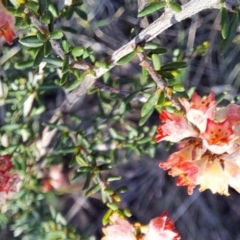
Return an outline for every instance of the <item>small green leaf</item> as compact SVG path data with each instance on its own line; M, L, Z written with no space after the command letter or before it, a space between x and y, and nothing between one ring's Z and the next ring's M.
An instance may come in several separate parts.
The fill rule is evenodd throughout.
M98 168L99 169L102 171L103 170L107 170L112 169L112 166L109 164L101 164L103 165L99 165Z
M112 175L108 177L107 180L108 182L113 181L121 180L122 177L118 175Z
M66 54L63 61L62 73L64 74L68 72L69 70L69 56L70 55Z
M58 30L56 30L50 33L50 39L54 40L61 39L63 36L64 35L62 31Z
M147 6L141 11L138 13L138 17L143 17L152 13L165 7L166 5L166 3L162 2L153 2L155 3L151 3Z
M129 189L125 186L121 186L123 187L118 187L120 188L116 189L116 192L120 193L124 193Z
M91 173L88 173L86 176L85 182L83 188L83 190L85 190L89 187L92 177L91 178Z
M184 86L181 84L177 84L173 85L173 90L176 92L184 92L185 90Z
M44 43L44 57L48 57L51 53L52 49L51 43L48 41Z
M44 59L47 63L52 64L54 66L58 67L62 67L63 65L63 61L55 58L48 58Z
M221 93L216 97L216 100L218 104L223 100L224 100L224 99L227 94L227 92L225 91Z
M72 5L78 7L76 6L81 6L83 4L83 0L74 0Z
M102 224L105 226L106 225L109 223L109 217L112 215L113 211L112 209L108 209L108 210L104 215L102 220Z
M72 72L76 77L79 82L82 82L88 73L88 71L82 72L79 71L79 69L72 69Z
M39 49L36 55L33 65L33 67L38 67L42 61L42 60L44 56L44 46L43 46L40 48Z
M145 116L141 118L139 122L139 126L140 126L144 125L149 118L152 114L154 112L154 108L150 110Z
M108 203L106 204L110 209L114 211L118 210L118 208L119 208L117 204L112 202L113 203Z
M88 190L86 191L85 196L88 197L99 191L101 187L100 188L100 184L96 184L96 185L92 187Z
M16 10L15 8L15 15L21 17L24 11L25 6L23 5L25 4L21 4Z
M92 171L92 167L84 166L81 167L76 171L81 172L91 172Z
M161 66L161 62L158 54L152 54L152 60L154 68L155 71L156 69L156 71L160 70Z
M132 214L129 209L124 209L123 212L126 217L131 217L132 215Z
M39 1L39 11L41 14L42 15L47 8L47 1L46 0L43 0Z
M152 54L160 54L161 55L167 53L167 49L162 47L160 47L158 48L153 50L149 52L150 56Z
M76 46L78 47L74 47L71 52L74 58L75 57L81 57L79 56L83 55L84 51L84 48L80 46Z
M171 62L162 66L161 69L162 70L167 71L171 71L179 69L185 68L187 67L187 63L185 62L180 61L178 62Z
M140 144L138 145L147 143L151 142L152 138L150 137L147 137L143 138L137 141L137 143Z
M80 155L76 155L75 158L76 161L80 166L86 166L87 164L84 158L84 157L79 154ZM80 171L81 169L81 167L78 169L78 172L82 172Z
M164 93L163 90L160 94L159 101L158 99L157 105L160 106L164 104L166 98Z
M97 67L106 68L106 69L109 68L109 64L106 62L104 62L96 61L94 65Z
M63 50L66 52L69 52L70 47L72 46L70 44L67 40L63 40L62 43Z
M27 1L26 3L29 9L34 10L32 11L37 11L39 7L39 4L37 2L31 1Z
M122 101L119 107L119 112L122 116L126 111L127 109L127 104L123 101Z
M69 77L69 73L67 72L64 74L63 75L60 81L60 85L64 85L67 81Z
M230 22L228 13L226 9L227 8L222 7L221 10L221 34L223 39L226 39L228 35L230 26Z
M171 4L170 2L170 7L173 11L177 12L181 12L182 10L182 8L180 4L173 2Z
M6 124L3 126L1 126L1 130L8 131L12 131L21 129L23 127L19 124Z
M110 134L113 139L116 139L118 136L118 134L116 130L112 128L110 128L109 131Z
M50 23L50 17L46 15L44 15L40 17L40 21L43 23L48 24Z
M66 88L66 91L71 91L75 89L81 84L83 79L85 78L82 78L82 80L79 80L77 79L71 84Z
M119 60L116 64L117 65L121 65L125 64L129 62L133 59L136 54L136 52L134 51L130 53L125 56Z
M36 35L31 35L33 36L28 36L21 39L19 41L21 44L27 47L35 48L40 47L43 45L43 42L38 39Z
M78 8L74 8L74 10L80 18L81 18L86 21L88 20L88 16L87 16L86 12L85 12Z
M146 103L145 102L141 110L141 117L143 117L149 113L152 109L154 109L155 106L159 99L161 91L160 89L157 89L149 98Z
M96 56L94 54L90 54L89 57L92 63L94 63L96 59Z
M74 12L74 7L72 6L73 7L69 7L66 14L66 19L69 20L71 19Z
M124 140L125 138L125 137L118 133L115 129L111 128L110 127L109 132L110 134L113 139L115 139Z
M87 173L81 172L77 173L76 173L72 179L71 182L74 183L83 178L86 174ZM75 161L71 161L69 165L69 167L71 167L75 166Z
M113 195L114 194L114 190L110 188L105 188L104 191L105 192L109 195Z
M156 43L151 42L147 42L146 44L145 42L144 49L145 50L153 50L161 47L162 46Z
M221 46L220 45L220 50L221 54L224 54L229 48L232 43L233 40L236 34L236 31L238 27L239 23L239 16L238 12L235 12L233 17L231 21L228 34L227 38L223 40Z
M172 73L165 71L159 71L160 75L163 77L167 79L174 79L174 75Z
M37 34L37 39L38 37L39 41L44 42L46 40L47 36L48 35L42 34L42 33L38 31Z
M35 61L32 60L29 60L25 61L17 62L14 64L15 68L20 70L25 69L29 67L32 67L33 66L33 62Z
M52 14L54 18L57 18L58 16L58 12L57 7L53 4L51 3L48 8L48 9Z

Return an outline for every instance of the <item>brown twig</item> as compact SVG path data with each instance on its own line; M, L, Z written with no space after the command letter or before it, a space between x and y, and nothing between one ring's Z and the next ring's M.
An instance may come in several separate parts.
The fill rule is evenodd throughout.
M161 77L154 69L152 63L148 60L146 58L144 54L142 53L138 53L138 54L140 61L140 65L146 68L149 73L156 84L158 88L160 88L165 94L168 98L168 99L172 101L173 105L179 110L182 110L183 108L181 104L178 100L176 96L173 94L171 89L165 82Z

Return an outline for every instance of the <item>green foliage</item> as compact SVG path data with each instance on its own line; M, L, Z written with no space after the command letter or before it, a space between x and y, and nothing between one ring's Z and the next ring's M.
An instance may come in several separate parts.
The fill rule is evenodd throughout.
M176 12L181 12L182 10L181 5L177 3L173 2L172 1L169 5L172 10Z
M161 90L157 89L149 98L143 106L141 112L141 116L143 117L149 113L154 107L159 100L160 94L161 94Z
M151 3L148 5L142 10L138 13L138 17L143 17L150 14L154 13L154 12L163 8L167 5L166 4L165 2L155 2Z
M183 80L187 65L185 52L178 49L173 50L160 44L160 40L149 42L142 41L132 51L115 62L109 57L104 56L108 50L97 49L91 44L80 44L73 36L89 31L89 36L96 38L90 26L92 17L86 3L81 0L73 0L71 4L63 6L56 1L47 0L39 1L31 0L8 8L16 17L16 25L19 30L19 38L13 45L15 52L8 55L11 47L3 45L2 54L9 57L1 61L0 96L3 117L0 130L1 143L0 148L2 154L11 154L14 170L20 175L21 187L13 199L8 201L0 217L0 227L10 229L14 239L50 239L86 239L85 236L80 236L64 217L59 206L60 197L83 192L85 197L100 196L103 202L108 208L102 220L104 225L108 224L110 216L115 212L124 217L131 216L130 210L120 208L121 194L127 192L127 186L113 188L112 181L118 181L123 177L111 172L120 163L144 156L154 158L156 150L154 138L158 122L153 120L164 109L177 110L172 105L171 93L177 96L192 95L195 89L191 89L186 93ZM239 12L230 14L222 6L221 11L221 33L223 40L220 51L225 54L234 38L239 23ZM98 76L99 72L105 73L87 93L76 95L79 101L85 96L82 104L84 111L80 108L69 111L62 105L52 107L51 96L56 95L65 99L66 106L72 102L66 97L84 85L93 84L83 81ZM51 166L63 165L68 173L68 185L44 191L45 181L49 184ZM152 1L138 14L138 18L147 16L167 6L177 13L183 10L178 3L169 1ZM146 66L142 65L139 75L125 69L127 63L142 56L142 61L148 61L154 74L165 84L163 89L153 81L153 74ZM56 134L41 157L37 146L44 133L44 129ZM204 55L210 46L208 41L201 43L192 50L195 55ZM122 77L110 69L115 65L118 65L119 72L123 71ZM219 95L218 102L224 98L225 93ZM170 60L167 54L174 55ZM70 24L77 23L77 27ZM102 82L107 85L101 87Z
M135 51L134 51L130 53L120 59L117 63L117 65L121 65L125 64L129 62L135 57L136 53Z
M223 54L229 49L230 45L231 45L236 33L239 23L239 13L237 12L235 12L231 20L230 25L229 24L227 21L228 20L223 20L225 24L222 27L222 31L225 38L223 40L220 47L220 52ZM229 26L228 33L226 30Z

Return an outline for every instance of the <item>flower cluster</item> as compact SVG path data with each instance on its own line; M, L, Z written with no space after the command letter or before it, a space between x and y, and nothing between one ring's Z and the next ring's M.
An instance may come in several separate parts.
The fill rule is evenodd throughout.
M113 214L110 218L112 224L103 229L105 236L101 240L179 240L180 236L178 232L174 230L174 224L172 220L168 217L166 211L159 217L155 218L150 221L149 225L145 227L138 224L134 225L130 224L127 220L120 218L117 214Z
M19 178L17 174L9 172L12 168L12 164L9 155L2 155L4 156L0 156L0 202L6 202L4 201L10 197L11 197L11 192L15 192L17 189L17 183L19 182Z
M195 187L200 184L200 192L209 189L214 193L229 195L228 188L230 186L240 193L240 106L235 104L231 104L223 108L217 109L217 103L213 92L207 97L202 98L195 92L190 102L186 99L180 99L181 103L185 109L186 113L185 115L164 111L159 115L163 123L158 127L156 139L157 142L165 140L175 143L179 143L179 151L171 154L167 161L158 165L165 170L169 170L169 175L178 176L177 186L188 186L188 194L192 194Z
M14 28L15 20L14 16L9 13L4 6L0 0L0 37L2 37L2 35L8 44L12 44L12 40L16 37L15 29Z

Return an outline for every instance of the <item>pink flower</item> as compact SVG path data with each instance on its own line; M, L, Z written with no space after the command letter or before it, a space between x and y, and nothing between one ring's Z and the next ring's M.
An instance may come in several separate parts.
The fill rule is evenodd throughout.
M238 166L234 163L228 161L224 161L224 171L225 173L228 177L228 182L229 186L230 186L235 189L239 194L240 192L240 167Z
M182 98L181 102L186 111L186 119L183 115L179 115L163 111L160 117L164 123L158 128L157 133L156 141L167 140L173 142L179 142L178 146L180 150L170 155L166 162L158 164L165 170L169 170L169 175L178 176L177 183L178 186L188 186L188 194L192 194L194 188L198 185L200 186L199 190L202 191L209 189L213 193L217 193L225 195L229 195L228 188L232 187L240 193L240 106L235 104L231 104L226 107L215 111L216 103L214 99L214 93L210 93L208 97L201 97L195 93L190 101Z
M8 171L12 168L12 164L10 158L10 156L8 155L4 155L0 156L0 172L4 172Z
M195 92L192 97L191 101L188 100L184 98L181 99L181 102L184 107L187 113L191 109L196 109L202 112L202 113L206 113L209 109L210 108L216 106L215 95L213 92L210 93L208 97L201 97Z
M159 217L155 218L150 221L148 228L148 230L144 238L142 239L147 240L176 240L180 239L180 235L179 234L174 228L174 222L167 216L167 212L165 212Z
M185 138L192 137L196 137L198 134L182 115L171 113L168 112L163 110L159 117L165 123L159 126L157 130L156 142L162 141L164 140L174 142L178 142L183 139Z
M213 158L209 156L205 156L201 161L201 165L197 181L200 186L200 187L199 191L203 191L207 189L211 190L213 194L218 193L222 195L229 195L228 190L228 177L225 173L223 168L220 162L220 159L216 158L217 159L210 159Z
M120 218L117 214L113 214L110 219L111 221L111 225L106 227L107 228L103 228L103 231L105 235L102 239L103 240L136 240L135 234L135 230L133 227L129 222L124 219Z
M205 140L207 140L208 143L212 145L219 145L221 146L230 142L232 135L233 137L233 132L231 122L228 120L223 121L225 122L217 123L209 119L207 121L207 126L206 130L202 135Z
M215 119L219 121L223 121L227 119L233 124L234 124L240 121L240 106L239 106L235 104L229 104L228 106L217 110L216 113Z
M142 226L138 223L137 225L132 225L126 220L121 218L115 213L110 217L111 225L103 229L105 236L100 240L176 240L180 239L180 235L174 228L174 222L167 216L167 212L165 212L159 217L155 218L151 220L148 226Z
M13 39L16 37L15 28L14 29L15 20L14 16L9 13L0 1L0 37L3 36L8 44L12 44Z
M200 154L199 150L196 146L192 145L181 150L170 155L170 156L166 162L162 163L159 164L160 168L162 168L165 170L171 169L170 170L168 174L172 176L178 176L177 185L180 186L188 186L188 193L190 196L193 192L193 189L196 187L197 183L197 178L199 171L199 166L195 164L194 160L198 160Z
M17 191L17 186L20 181L20 180L19 176L15 173L10 172L10 171L12 168L12 164L9 155L4 155L0 156L0 203L4 203L6 200L7 199L11 198L12 193L16 191Z
M220 123L212 121L213 120L208 119L207 122L207 127L205 132L201 134L201 138L203 139L203 146L205 147L213 153L220 154L224 153L225 152L229 152L233 151L234 147L234 143L237 138L238 138L234 132L233 129L231 122L227 119L224 121Z
M215 95L214 93L210 93L208 97L204 97L202 98L196 93L194 93L192 97L191 101L186 100L188 99L182 98L180 101L184 107L186 111L186 117L188 121L195 125L200 131L202 133L205 131L207 123L207 119L212 119L214 118L216 103L215 99Z
M12 192L16 191L16 185L19 181L19 178L17 174L5 173L0 173L0 192L4 192L9 193L7 192Z

